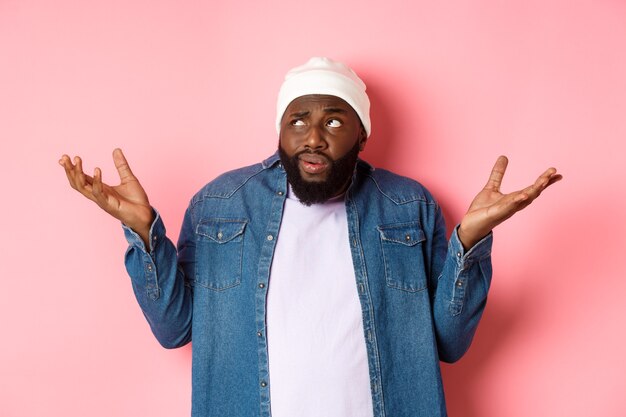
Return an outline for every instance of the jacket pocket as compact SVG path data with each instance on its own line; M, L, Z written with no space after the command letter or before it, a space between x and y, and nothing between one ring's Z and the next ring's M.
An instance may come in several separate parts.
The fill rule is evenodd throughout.
M240 219L213 218L201 220L196 227L197 242L196 255L196 269L195 283L218 292L241 284L244 232L248 221Z
M418 292L427 288L427 279L424 265L423 244L425 237L419 222L412 222L377 226L379 232L387 286L410 292Z

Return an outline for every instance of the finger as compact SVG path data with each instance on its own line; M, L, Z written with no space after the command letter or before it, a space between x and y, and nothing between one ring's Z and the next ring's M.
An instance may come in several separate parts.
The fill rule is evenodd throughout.
M527 187L520 191L520 195L515 197L515 202L521 202L526 201L526 205L530 204L535 198L539 197L544 190L556 182L561 180L563 176L556 173L556 168L548 168L544 173L540 175L537 179L534 184Z
M547 170L543 173L545 174L551 178L551 179L555 177L559 179L555 179L555 182L558 181L564 177L562 175L557 173L557 169L553 167L552 167Z
M84 171L83 173L82 164L82 160L79 156L75 156L74 159L74 166L73 170L74 178L76 184L79 191L83 189L85 184Z
M532 198L538 197L546 188L555 183L561 180L564 176L557 174L555 169L551 168L551 169L545 172L537 181L533 188L534 191L536 191L536 195Z
M536 198L543 190L553 183L558 181L563 177L560 175L556 175L556 168L549 168L540 175L537 179L534 184L522 190L529 193L532 198Z
M74 167L70 160L69 156L64 154L59 161L59 163L64 169L67 178L70 184L70 185L73 189L77 189L74 178L74 174L73 169Z
M530 200L531 202L534 197L531 199L532 196L530 190L523 190L512 194L512 203L519 206L522 203L530 204ZM532 186L531 186L527 188L534 187Z
M65 168L67 168L71 166L71 162L69 156L65 154L63 154L59 160L58 163Z
M548 179L555 175L556 175L557 169L552 167L550 168L549 168L541 174L539 178L546 178Z
M82 161L80 157L75 157L76 166L74 164L74 176L78 183L83 187L91 186L94 178L88 175L83 172Z
M74 165L72 173L74 179L75 189L89 199L95 201L92 191L93 178L83 172L82 165L82 159L77 156L74 159Z
M498 224L504 221L525 208L530 205L536 196L531 195L531 193L523 190L506 195L494 208L493 215L495 220L497 219Z
M490 190L495 191L499 191L502 181L504 175L508 164L508 158L502 154L497 160L492 170L488 181L484 188Z
M556 175L552 175L549 180L547 186L546 184L546 188L551 185L563 179L563 176L560 174L554 174Z
M100 207L105 208L107 201L107 197L103 191L102 178L101 170L97 166L94 170L94 174L92 184L92 193L95 199L95 201Z
M113 152L114 163L118 171L119 176L121 181L124 182L135 178L125 157L121 149L116 148Z

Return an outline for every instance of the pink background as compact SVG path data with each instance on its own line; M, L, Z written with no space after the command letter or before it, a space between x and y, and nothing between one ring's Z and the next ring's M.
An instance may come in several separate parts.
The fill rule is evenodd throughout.
M498 154L511 158L503 189L509 192L527 185L548 166L554 165L566 176L528 209L495 230L494 273L490 302L471 350L458 364L443 366L449 410L452 417L591 416L626 416L624 343L626 339L625 187L626 97L626 2L614 0L408 2L397 0L378 2L322 0L306 3L279 1L182 2L164 1L0 0L0 135L2 182L0 270L0 416L187 416L190 408L190 347L168 351L157 345L136 303L122 262L125 244L119 224L70 188L57 161L62 153L83 155L87 171L100 166L107 182L118 182L110 156L113 147L122 147L175 240L188 199L201 185L225 170L260 161L275 150L274 111L276 93L285 71L314 55L326 55L348 62L368 84L373 106L373 135L364 155L371 163L421 180L440 199L450 223L456 223L484 183Z

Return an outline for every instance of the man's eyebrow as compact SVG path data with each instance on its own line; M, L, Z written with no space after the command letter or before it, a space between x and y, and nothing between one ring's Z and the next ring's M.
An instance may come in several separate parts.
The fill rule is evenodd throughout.
M289 114L289 118L302 118L308 116L310 113L310 111L302 111L298 112L294 112Z
M349 112L345 109L336 107L326 107L328 108L324 108L324 112L327 113L335 113L346 114Z

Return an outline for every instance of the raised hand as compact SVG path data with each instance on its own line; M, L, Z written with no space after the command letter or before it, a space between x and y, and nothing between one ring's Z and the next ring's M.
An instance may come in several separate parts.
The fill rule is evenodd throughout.
M521 190L506 194L501 193L500 186L508 164L508 159L504 156L500 156L496 162L487 183L480 193L475 197L461 222L458 232L459 238L465 249L470 248L489 233L493 228L529 205L549 186L562 179L562 175L558 174L555 168L550 168L538 177L535 183Z
M102 209L131 228L141 236L145 243L148 243L149 230L154 217L147 195L137 179L133 174L124 155L120 149L114 149L113 154L113 159L120 178L120 184L116 186L110 186L102 182L102 174L100 168L95 168L93 177L83 173L81 157L75 156L73 163L68 155L63 155L59 161L60 165L64 167L70 186L87 198L93 201Z

